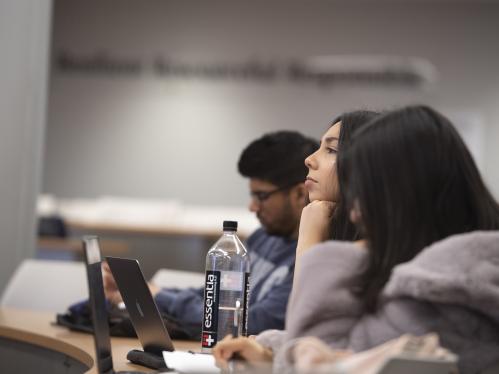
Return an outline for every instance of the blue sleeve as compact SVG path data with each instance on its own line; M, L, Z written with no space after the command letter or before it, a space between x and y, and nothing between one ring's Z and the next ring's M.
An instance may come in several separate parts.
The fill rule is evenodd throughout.
M292 288L293 276L293 272L289 272L283 282L275 286L266 294L264 298L255 302L250 306L248 318L248 335L255 335L265 330L272 329L284 330L285 318L288 300Z
M286 309L290 292L292 287L293 273L291 272L286 277L284 281L270 290L263 299L257 301L250 305L248 320L248 334L253 335L269 329L284 329ZM156 295L155 299L159 309L163 312L170 315L179 321L188 324L199 324L200 328L203 314L203 288L196 289L191 288L183 290L171 289L163 289Z
M203 288L173 289L164 288L154 297L160 311L165 313L175 318L180 322L188 324L199 324L201 329L204 293Z

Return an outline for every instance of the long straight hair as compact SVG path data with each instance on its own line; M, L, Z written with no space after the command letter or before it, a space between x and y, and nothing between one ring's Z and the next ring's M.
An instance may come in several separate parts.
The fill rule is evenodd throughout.
M349 208L356 206L360 209L360 228L368 243L370 254L370 262L364 276L362 294L371 310L375 310L379 294L389 278L392 270L396 265L410 260L424 248L434 242L455 234L478 230L499 230L499 207L484 183L470 153L450 121L431 108L423 106L413 106L394 111L381 116L362 128L353 136L351 145L344 152L338 153L339 179L346 193L346 203Z
M330 127L339 122L341 123L338 142L338 153L340 154L348 149L351 138L354 133L379 115L377 112L365 110L355 110L357 111L346 112L334 119L331 123ZM339 198L332 217L330 230L331 234L331 239L336 240L354 241L360 239L359 231L355 225L349 221L349 211L346 203L346 195L339 182ZM340 174L339 166L337 162L337 176L341 175Z

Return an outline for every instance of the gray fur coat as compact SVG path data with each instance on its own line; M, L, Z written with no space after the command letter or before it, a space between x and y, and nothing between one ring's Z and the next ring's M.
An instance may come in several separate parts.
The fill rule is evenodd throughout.
M363 301L352 292L359 283L361 274L366 265L368 252L351 243L330 241L316 246L302 258L298 284L294 285L292 296L289 302L286 320L286 331L266 331L257 337L258 341L274 350L274 371L281 373L290 371L292 364L291 350L298 338L306 336L317 336L334 348L363 351L406 333L418 335L434 331L439 334L442 346L458 354L460 374L477 373L499 362L499 232L475 232L453 236L427 247L411 261L395 267L380 297L379 307L375 315L365 312Z

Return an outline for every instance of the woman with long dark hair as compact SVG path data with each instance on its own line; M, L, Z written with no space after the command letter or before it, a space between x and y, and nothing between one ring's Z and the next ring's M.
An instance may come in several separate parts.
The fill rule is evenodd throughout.
M285 338L274 339L276 334L263 332L255 342L238 341L237 349L221 345L217 357L222 364L224 358L236 351L244 355L262 347L264 354L259 359L273 359L275 372L283 372L292 367L293 360L299 361L302 346L314 344L360 352L407 333L417 335L433 332L438 333L442 345L459 356L459 369L462 374L477 373L499 362L499 206L485 186L468 150L450 122L431 108L416 105L387 113L356 132L349 147L338 155L338 176L340 193L344 194L351 218L366 242L353 244L340 241L331 241L315 246L301 257L287 313ZM328 355L319 354L313 361L327 361Z
M379 113L366 110L359 110L344 113L333 120L331 125L322 137L320 148L315 152L305 159L305 163L309 170L306 182L306 185L309 192L309 200L312 202L331 202L332 216L328 223L327 231L324 234L324 239L343 240L353 241L359 239L359 233L356 227L349 219L349 213L346 207L344 194L339 187L337 175L337 155L347 148L353 133L371 120L379 116ZM312 210L311 205L305 209ZM309 233L303 232L303 236Z
M328 129L322 137L319 149L304 160L305 164L309 170L305 184L309 194L310 203L302 210L296 253L294 283L297 276L301 258L311 247L327 240L333 240L356 241L360 239L360 233L356 226L350 221L346 201L346 195L338 184L337 155L347 149L354 132L378 116L377 112L365 110L357 110L344 113L334 119Z
M301 217L297 248L296 267L299 267L300 257L314 245L327 240L336 240L355 241L360 239L359 229L349 220L349 213L346 203L346 196L339 186L337 174L337 155L347 149L352 134L380 114L375 111L359 110L344 113L333 120L329 128L322 137L319 149L305 159L305 163L309 170L305 184L309 194L310 203L303 209Z
M391 112L358 133L350 149L341 155L340 170L347 201L354 215L358 214L357 225L368 239L368 247L370 252L369 265L364 275L365 280L361 292L370 310L375 310L379 294L389 278L394 266L410 260L426 246L452 235L478 230L499 230L499 206L486 187L469 151L450 121L429 107L419 106Z

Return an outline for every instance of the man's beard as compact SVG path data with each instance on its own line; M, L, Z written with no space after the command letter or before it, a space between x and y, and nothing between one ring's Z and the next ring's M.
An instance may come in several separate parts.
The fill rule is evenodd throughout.
M288 238L290 238L294 232L294 230L289 228L279 227L272 227L264 226L265 231L270 235L283 237Z
M273 235L278 236L289 238L295 233L298 222L295 222L293 211L290 203L284 205L278 217L273 220L271 224L267 224L258 217L264 229L269 235Z

